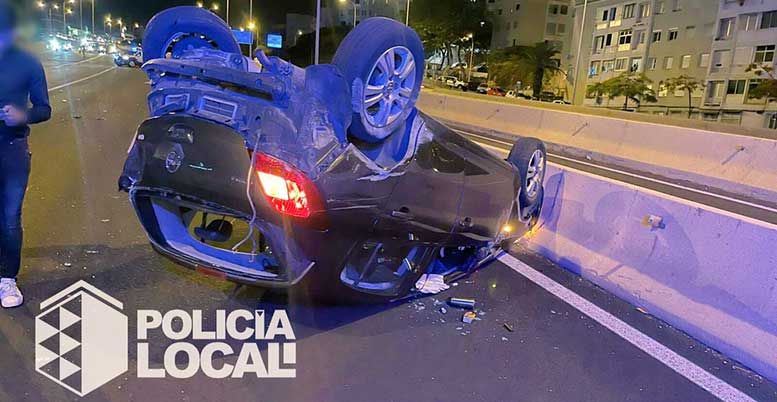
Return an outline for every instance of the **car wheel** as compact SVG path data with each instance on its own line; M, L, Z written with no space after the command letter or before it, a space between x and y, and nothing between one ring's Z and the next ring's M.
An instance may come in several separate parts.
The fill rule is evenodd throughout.
M518 140L512 148L508 157L508 161L514 165L520 173L521 189L519 200L522 208L536 205L542 201L543 186L547 162L547 155L544 143L538 139L525 137Z
M131 60L128 62L128 66L132 68L133 68L137 67L137 63L133 60Z
M421 40L412 29L392 19L378 17L365 20L349 33L339 47L332 61L340 70L351 87L354 116L350 131L352 135L361 140L372 143L380 142L401 127L415 107L420 92L424 70L424 52Z
M226 52L240 54L241 50L231 30L223 20L210 11L194 6L180 6L167 9L159 13L150 20L144 33L143 48L144 61L167 57L178 58L184 51L202 47L222 50Z

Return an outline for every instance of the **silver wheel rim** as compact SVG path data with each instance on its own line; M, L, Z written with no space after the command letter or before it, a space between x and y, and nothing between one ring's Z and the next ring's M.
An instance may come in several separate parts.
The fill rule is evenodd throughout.
M366 122L372 126L378 128L386 127L398 119L410 102L416 83L416 63L411 51L407 47L398 46L389 49L380 56L372 68L364 89L363 110Z
M544 153L538 149L532 155L529 161L527 168L526 182L527 196L532 199L536 197L541 188L544 175L545 159Z

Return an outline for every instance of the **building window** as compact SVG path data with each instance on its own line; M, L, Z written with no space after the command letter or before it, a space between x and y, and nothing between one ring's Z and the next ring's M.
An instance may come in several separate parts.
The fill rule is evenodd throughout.
M520 4L516 4L515 9L515 11L519 11L520 9L521 4L520 6Z
M602 62L602 70L603 74L604 72L613 71L615 68L615 60L607 60Z
M662 32L659 30L657 31L653 31L652 36L652 42L658 42L661 40L661 36Z
M691 55L683 55L681 59L681 67L682 69L686 69L690 67L691 61Z
M501 15L503 14L503 10L502 9L498 9L497 11L497 15Z
M735 23L735 18L724 18L720 20L719 25L718 33L715 39L718 40L725 40L730 39L734 31Z
M589 77L597 76L599 73L599 71L601 63L600 61L594 61L590 63L589 73Z
M652 58L648 58L647 65L648 69L651 70L655 70L657 66L657 59L654 57L650 57Z
M619 34L618 41L619 45L623 45L630 44L632 39L632 30L628 30L620 31Z
M630 72L637 72L641 71L642 63L642 58L640 57L635 57L630 60Z
M609 47L610 46L612 45L612 37L613 37L612 33L608 33L605 38L605 46Z
M559 13L559 5L555 4L551 4L548 6L549 14L554 15L558 15Z
M561 15L567 15L568 13L568 6L566 5L561 5L559 11Z
M676 40L678 37L678 29L674 28L676 29L673 29L669 30L669 35L668 40L671 41Z
M559 23L557 26L557 32L556 30L557 35L561 35L565 34L566 30L566 28L565 24L563 24Z
M594 53L599 53L604 47L604 38L606 38L602 35L603 36L596 36L594 40Z
M708 53L704 53L700 55L699 60L699 67L704 68L710 67L709 66L710 54Z
M656 4L656 14L663 14L665 11L665 1L658 1Z
M777 28L777 10L772 11L768 12L763 12L760 27L762 29Z
M753 31L757 29L758 14L754 13L749 14L744 14L739 17L739 29L742 31Z
M555 35L556 33L556 23L554 23L550 22L552 23L547 23L546 30L546 34L549 35Z
M757 46L755 50L754 58L753 63L770 63L774 61L775 51L775 45L766 45L762 46Z
M604 9L602 13L602 21L608 21L609 19L609 11L608 9Z
M747 99L759 99L752 96L751 97L751 92L760 84L762 80L760 79L752 79L748 81L747 94Z
M640 31L636 32L636 43L640 44L644 44L645 42L645 32L643 31Z
M619 58L615 60L615 70L618 71L623 71L627 69L628 58Z
M640 18L646 18L650 16L651 8L651 3L643 3L639 5L639 14Z
M744 94L746 85L746 80L729 80L728 84L727 93L729 95L740 95Z
M672 11L676 12L682 10L681 0L672 0L673 2Z
M664 69L666 69L668 70L673 68L673 57L669 56L668 56L664 58Z
M623 19L633 18L636 4L632 3L633 4L627 4L624 6L623 13Z

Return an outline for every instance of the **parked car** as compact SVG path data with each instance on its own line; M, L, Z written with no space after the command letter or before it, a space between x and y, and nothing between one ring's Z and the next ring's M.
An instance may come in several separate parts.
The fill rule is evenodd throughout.
M343 40L330 65L315 65L302 69L279 58L256 53L263 70L242 54L228 26L214 14L197 7L183 6L160 12L148 23L144 40L144 67L152 86L148 102L151 117L139 126L119 180L155 250L178 263L219 278L266 287L295 287L314 298L340 302L382 302L406 296L424 273L442 274L449 281L465 276L495 257L505 245L530 230L537 222L542 206L546 156L544 143L532 138L519 138L505 161L415 108L423 77L424 51L420 38L411 28L388 18L369 18L357 26Z
M482 83L477 87L476 92L480 94L484 94L484 95L488 93L489 87L486 83Z
M492 87L487 90L487 95L492 96L498 96L503 97L507 94L506 93L502 88L498 87Z
M143 64L142 59L143 61L142 51L137 50L135 51L125 52L121 52L114 54L114 62L118 67L126 66L132 68L140 67Z
M450 86L449 87L462 90L466 92L468 89L468 84L465 82L455 77L452 77L447 80L446 81L446 85Z

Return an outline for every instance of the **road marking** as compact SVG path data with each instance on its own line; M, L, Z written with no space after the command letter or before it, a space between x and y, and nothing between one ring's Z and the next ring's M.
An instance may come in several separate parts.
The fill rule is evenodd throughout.
M616 317L548 277L505 252L499 256L498 260L539 286L605 327L633 345L716 397L726 402L756 402L751 397L715 376Z
M61 64L57 64L50 67L53 69L56 69L62 67L67 67L77 65L91 61L92 61L101 57L103 57L103 55L99 55L83 60L77 62Z
M548 155L561 159L599 169L656 183L716 198L756 208L775 213L777 213L777 209L743 200L727 196L677 184L616 169L607 167L592 163L551 153L548 153ZM513 146L508 142L475 134L470 132L459 130L453 130L464 134L480 138L506 145Z
M117 68L115 67L110 67L110 68L83 78L67 83L54 87L49 89L49 93L57 90L77 84L97 77Z

